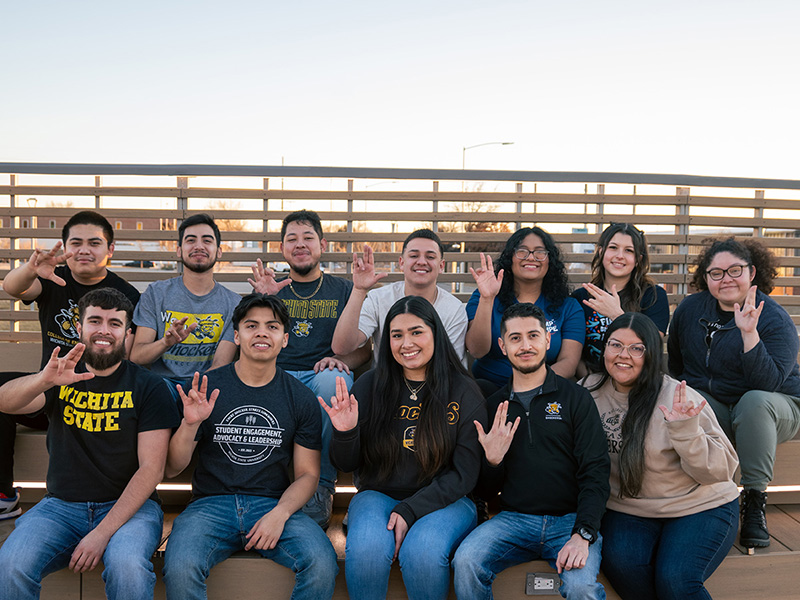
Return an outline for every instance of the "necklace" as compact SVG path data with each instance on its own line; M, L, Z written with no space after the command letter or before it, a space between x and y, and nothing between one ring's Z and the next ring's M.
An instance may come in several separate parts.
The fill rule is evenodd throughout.
M302 300L306 300L314 297L321 287L323 280L323 274L321 273L318 284L314 291L308 296L302 296L297 293L293 287L292 282L289 283L289 287L293 294L298 298Z
M409 398L413 401L417 401L418 397L417 393L426 385L427 381L425 381L415 389L416 388L412 388L407 379L404 376L404 381L406 386L411 393Z

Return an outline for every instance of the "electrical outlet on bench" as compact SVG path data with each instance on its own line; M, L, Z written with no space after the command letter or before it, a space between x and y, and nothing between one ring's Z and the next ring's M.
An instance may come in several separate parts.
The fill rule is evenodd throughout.
M558 575L554 573L527 573L526 580L526 587L525 591L526 595L549 595L560 596L558 589L560 585L560 579Z

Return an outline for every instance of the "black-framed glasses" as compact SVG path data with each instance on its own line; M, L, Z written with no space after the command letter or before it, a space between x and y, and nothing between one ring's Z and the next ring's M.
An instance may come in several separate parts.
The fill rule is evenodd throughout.
M645 344L637 343L626 345L614 340L606 342L606 352L612 356L616 356L622 353L623 350L627 350L630 357L635 358L639 358L643 357L646 349Z
M534 260L541 262L547 259L549 254L548 250L543 249L539 249L531 250L525 247L518 247L514 252L515 257L520 260L525 260L532 255L533 255Z
M751 266L748 264L737 264L729 267L727 269L715 268L707 270L706 274L711 280L718 281L722 280L727 273L732 278L738 278L742 275L745 268Z

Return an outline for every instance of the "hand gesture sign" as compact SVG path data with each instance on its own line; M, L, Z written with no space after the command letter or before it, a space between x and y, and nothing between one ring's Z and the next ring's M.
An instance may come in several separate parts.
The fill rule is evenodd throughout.
M39 249L35 249L26 266L39 277L49 280L58 285L64 287L66 283L63 278L55 275L54 270L57 265L65 263L68 258L72 257L74 253L71 252L58 254L63 245L60 240L48 251Z
M374 253L371 247L365 243L362 258L359 258L357 253L353 253L353 284L355 288L365 291L370 289L376 285L376 283L388 275L388 273L376 273L374 265Z
M207 395L208 377L204 375L201 383L199 373L195 372L189 392L185 393L180 383L176 387L183 404L183 418L187 425L194 425L200 423L209 417L213 409L219 393L219 389L214 389L209 398Z
M686 395L686 382L682 381L676 386L671 411L661 404L659 408L668 422L685 420L697 416L702 410L707 403L705 399L699 406L689 402Z
M503 278L504 271L502 269L495 275L491 258L492 257L480 252L481 262L481 266L476 270L470 267L470 271L476 283L481 297L488 298L492 298L496 297L500 290Z
M490 465L495 466L499 465L509 448L521 420L518 416L513 423L507 422L507 418L509 402L505 401L499 404L496 413L491 429L488 433L484 432L482 425L478 421L474 421L477 431L479 441L483 448L487 459Z
M343 377L336 377L336 395L331 398L331 406L329 407L321 397L318 397L318 401L329 417L333 426L336 430L341 432L348 431L356 427L358 423L358 404L354 395L348 394L347 385Z
M757 327L759 318L764 306L764 300L756 307L755 307L757 286L751 286L745 298L744 305L740 307L739 303L734 303L734 316L736 325L743 334L755 332Z
M615 285L612 285L610 293L599 287L590 283L585 283L581 286L588 291L591 297L582 302L591 308L601 315L613 319L625 313L621 307L621 301Z
M251 285L255 292L269 295L273 295L291 283L291 278L287 277L278 283L275 278L275 273L270 267L264 267L263 263L261 259L257 259L257 263L251 267L253 274L253 279L248 278L247 280Z
M178 320L172 320L165 332L163 339L168 348L169 347L182 342L189 337L193 331L197 328L197 321L186 327L186 321L190 317L186 316Z
M63 357L59 357L59 347L54 349L48 362L41 373L42 377L49 387L68 385L93 378L94 374L90 372L80 373L75 373L75 368L81 357L85 349L84 343L78 343Z

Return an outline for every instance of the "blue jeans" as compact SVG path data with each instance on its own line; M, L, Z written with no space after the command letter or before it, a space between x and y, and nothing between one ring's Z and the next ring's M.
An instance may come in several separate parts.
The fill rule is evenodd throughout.
M493 598L491 586L497 574L509 567L536 559L545 559L556 569L555 560L559 552L572 535L576 514L572 513L562 516L540 516L508 511L504 511L475 529L460 546L453 561L456 597L460 600L485 599ZM562 596L569 599L604 600L606 596L603 586L596 581L601 561L602 538L598 535L598 540L589 546L589 554L584 568L562 571L560 591Z
M679 518L642 518L610 510L605 513L601 530L605 540L603 551L602 568L610 583L623 599L696 600L712 598L702 584L718 567L732 547L738 529L738 498L719 507Z
M336 369L331 370L325 369L316 374L313 370L303 371L285 371L306 385L317 396L322 398L330 406L331 398L336 395L336 377L344 377L349 390L353 385L353 375ZM321 466L319 486L334 491L337 479L337 470L331 463L329 450L332 433L332 425L326 412L320 407L322 415L322 439Z
M67 502L51 496L47 496L17 519L15 529L0 549L0 593L5 600L25 600L39 598L42 579L47 575L68 566L72 554L79 542L101 522L114 505L115 501L99 503ZM111 536L103 555L105 591L107 598L115 600L139 600L153 597L156 578L151 560L161 538L163 514L157 502L148 499L141 508Z
M447 598L450 585L450 560L456 547L476 525L476 510L473 502L463 497L448 506L428 514L413 522L401 546L398 558L408 598L412 600L434 600ZM389 578L395 547L394 532L387 529L389 518L398 501L380 492L367 490L357 493L349 504L348 527L345 568L349 597L355 600L368 599L386 599Z
M248 541L246 535L259 519L277 505L278 499L246 495L220 495L203 497L194 501L175 519L166 550L164 570L167 598L171 600L206 599L206 580L212 567L228 558L235 551L243 550ZM321 600L332 597L338 568L336 554L327 536L308 516L298 511L286 521L283 532L275 548L268 550L253 550L263 556L291 569L296 574L296 582L292 595L293 599Z

